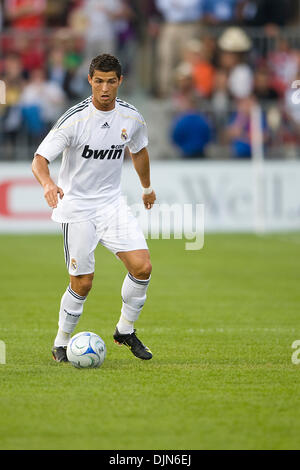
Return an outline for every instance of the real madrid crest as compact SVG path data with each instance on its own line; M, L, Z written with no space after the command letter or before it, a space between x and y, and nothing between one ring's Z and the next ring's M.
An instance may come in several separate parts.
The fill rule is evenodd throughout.
M73 270L76 270L77 268L77 262L73 257L71 260L71 266Z
M126 141L128 138L127 130L126 129L122 129L121 138L122 140Z

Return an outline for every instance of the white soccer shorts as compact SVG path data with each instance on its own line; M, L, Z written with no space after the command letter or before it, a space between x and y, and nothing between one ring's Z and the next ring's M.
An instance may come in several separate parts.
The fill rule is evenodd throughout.
M93 273L95 269L95 259L94 252L98 244L101 244L117 256L117 252L124 252L148 248L144 235L136 218L135 218L127 204L122 202L118 207L109 210L106 216L102 215L86 221L62 224L64 239L64 251L66 264L69 274L74 276Z

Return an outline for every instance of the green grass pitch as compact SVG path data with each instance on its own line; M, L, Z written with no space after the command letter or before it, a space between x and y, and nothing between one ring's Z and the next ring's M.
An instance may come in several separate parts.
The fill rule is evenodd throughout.
M120 291L125 272L123 265L103 247L98 248L96 254L96 274L93 288L86 303L84 314L75 332L90 330L102 336L107 346L107 356L102 368L94 370L77 370L69 364L58 364L53 361L50 353L57 326L58 306L68 281L63 259L62 237L56 236L0 236L1 285L0 314L0 339L6 343L7 361L0 366L0 449L168 449L300 449L300 366L292 363L292 343L300 338L299 318L300 304L299 270L300 234L265 235L206 235L204 248L199 251L185 251L183 240L149 240L153 266L153 273L144 310L136 326L140 337L155 355L151 361L142 362L132 356L128 349L113 344L112 335L120 312Z

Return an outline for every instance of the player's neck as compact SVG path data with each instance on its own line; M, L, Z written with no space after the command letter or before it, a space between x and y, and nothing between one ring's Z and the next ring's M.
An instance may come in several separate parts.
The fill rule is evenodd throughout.
M112 111L115 107L115 99L110 103L106 104L102 104L96 100L94 96L93 95L92 102L93 104L96 109L100 111L105 112Z

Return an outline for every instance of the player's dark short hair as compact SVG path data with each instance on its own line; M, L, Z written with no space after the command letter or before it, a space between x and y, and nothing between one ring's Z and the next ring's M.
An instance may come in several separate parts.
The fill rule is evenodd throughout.
M92 77L94 73L95 69L103 72L108 72L115 71L118 78L119 80L122 74L122 68L120 63L118 59L114 56L110 54L101 54L92 59L92 61L89 68L89 73L90 77Z

